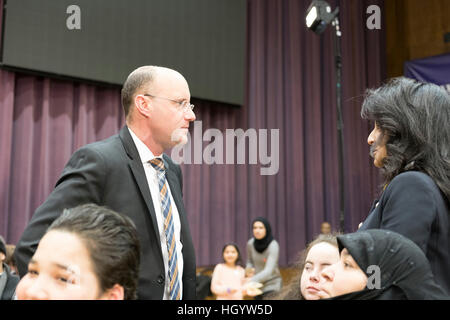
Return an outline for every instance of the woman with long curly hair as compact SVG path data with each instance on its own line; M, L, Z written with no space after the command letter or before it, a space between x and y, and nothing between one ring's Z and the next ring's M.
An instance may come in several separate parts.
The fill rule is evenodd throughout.
M417 82L403 77L393 79L383 86L375 90L369 90L362 106L361 117L374 123L374 128L367 139L375 167L380 168L384 179L380 199L374 203L367 218L359 230L376 229L386 229L400 233L415 242L424 252L430 263L432 271L439 284L450 294L450 227L449 223L450 207L450 95L442 88L434 84Z

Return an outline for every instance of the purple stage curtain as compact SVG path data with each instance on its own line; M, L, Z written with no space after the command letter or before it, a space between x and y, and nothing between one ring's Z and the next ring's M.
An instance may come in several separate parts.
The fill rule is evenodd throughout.
M221 261L221 250L224 244L231 241L238 244L245 262L245 245L251 234L251 221L258 216L265 216L271 223L274 236L280 243L280 265L288 265L318 232L322 221L329 221L336 230L339 226L339 195L333 46L331 26L320 37L307 30L304 23L305 13L310 1L288 0L249 0L247 30L247 77L246 104L241 107L233 107L219 103L193 99L197 120L202 121L203 132L209 128L219 129L225 135L225 129L269 129L279 129L279 170L276 175L264 176L260 174L261 165L241 164L182 164L184 180L184 198L199 266L211 265ZM117 132L124 123L119 88L110 88L0 70L0 233L10 243L16 243L34 211L48 196L71 154L82 145L105 138ZM358 225L367 215L370 205L378 190L378 176L368 155L367 136L371 129L370 124L360 119L359 110L365 88L379 86L384 76L384 30L374 31L366 29L366 7L376 3L382 8L383 1L366 1L352 0L340 2L341 14L343 69L343 100L345 155L346 232L356 231ZM329 1L333 8L337 2Z
M212 104L202 104L196 108L197 120L202 120L203 130L210 127L218 128L224 133L224 128L280 129L280 166L278 174L271 176L261 176L259 165L185 165L183 169L185 179L184 194L199 265L215 264L221 261L221 249L226 242L232 241L238 244L244 259L246 243L251 235L251 221L258 216L264 216L271 222L273 234L280 244L280 264L285 266L292 262L308 241L318 234L322 221L329 221L334 229L339 229L339 197L334 58L331 26L320 37L305 28L305 12L311 1L249 0L248 5L247 56L247 103L242 109L228 109ZM359 223L365 219L371 204L378 191L379 177L368 154L367 137L371 130L370 124L360 119L360 107L365 88L380 86L385 71L383 30L370 30L366 28L366 7L377 3L383 11L383 1L354 1L340 2L341 15L343 70L343 103L345 158L345 232L356 231ZM337 3L330 1L333 9Z
M45 200L52 190L64 166L73 152L84 144L103 139L117 132L124 122L119 90L52 79L26 75L0 70L0 108L1 112L0 123L1 130L0 143L1 154L0 167L0 233L4 235L9 242L16 243L36 208Z

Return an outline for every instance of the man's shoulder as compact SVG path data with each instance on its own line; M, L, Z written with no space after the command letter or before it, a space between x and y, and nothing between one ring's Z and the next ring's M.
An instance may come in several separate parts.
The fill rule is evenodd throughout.
M101 150L107 150L116 145L120 143L120 139L118 134L115 134L105 139L86 144L79 149L87 149L103 151Z
M109 137L105 139L86 144L79 148L74 152L74 155L82 154L86 153L91 154L97 154L105 157L109 159L109 160L113 160L117 153L124 149L118 134Z

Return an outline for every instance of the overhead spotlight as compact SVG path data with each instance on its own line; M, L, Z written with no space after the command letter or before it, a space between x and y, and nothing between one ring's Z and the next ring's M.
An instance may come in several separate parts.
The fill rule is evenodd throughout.
M326 1L322 0L313 0L309 7L307 11L306 18L306 26L311 30L317 34L321 34L326 28L329 23L336 17L339 12L339 8L336 8L334 12L331 11L331 7Z

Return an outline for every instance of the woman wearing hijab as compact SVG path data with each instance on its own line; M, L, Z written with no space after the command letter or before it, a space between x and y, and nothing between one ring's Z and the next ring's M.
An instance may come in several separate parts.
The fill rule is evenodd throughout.
M450 299L441 287L436 283L427 258L420 248L411 240L395 232L383 230L368 230L336 237L340 253L340 261L322 270L322 275L325 280L321 289L327 291L334 300L420 300L430 299L435 300Z
M263 285L261 289L263 293L260 295L255 297L256 300L262 299L271 293L280 290L282 285L282 280L278 266L279 252L279 243L273 238L269 222L264 217L259 217L254 220L252 224L253 236L247 243L247 261L246 268L248 277L251 277L250 282L257 282Z

